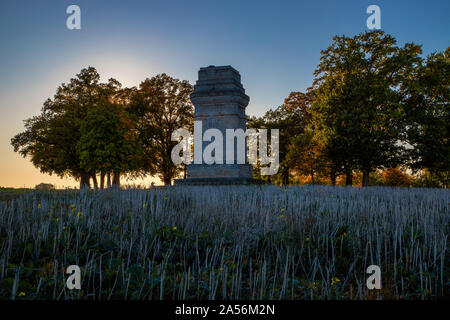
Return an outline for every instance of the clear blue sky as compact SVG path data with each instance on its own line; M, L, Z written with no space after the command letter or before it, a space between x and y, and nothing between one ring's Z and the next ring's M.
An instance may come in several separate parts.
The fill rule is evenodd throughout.
M381 7L381 28L396 37L400 44L411 42L422 44L424 53L445 50L450 44L450 0L410 1L343 0L289 1L253 1L247 0L174 1L136 0L110 1L95 0L19 1L3 1L0 10L1 57L0 62L0 148L2 155L0 166L0 185L11 185L11 180L1 178L11 171L17 175L27 160L20 160L20 156L12 152L8 141L13 135L23 130L22 120L39 113L44 100L53 95L58 85L67 81L87 65L95 66L104 79L114 77L127 86L135 86L148 77L164 72L172 76L195 83L198 68L210 65L231 65L241 73L242 82L251 100L246 112L251 115L261 115L270 108L278 106L291 91L304 91L312 82L312 74L320 58L320 51L329 45L335 34L351 36L366 30L366 8L373 3ZM81 30L67 30L66 25L66 9L72 3L81 7ZM34 168L28 166L20 172L28 177ZM16 185L28 184L18 176Z

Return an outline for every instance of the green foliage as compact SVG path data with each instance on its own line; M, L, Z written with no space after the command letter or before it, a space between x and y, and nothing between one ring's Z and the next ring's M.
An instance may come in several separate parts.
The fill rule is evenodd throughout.
M89 109L85 120L80 127L81 137L77 144L77 148L80 158L80 166L88 172L117 173L136 171L140 169L141 154L141 150L137 135L132 122L122 105L104 100L100 104Z
M417 72L408 84L407 92L408 96L406 103L408 107L407 111L408 125L408 143L413 147L410 151L411 161L411 166L415 169L422 169L427 168L436 179L441 187L448 187L450 183L450 107L449 103L450 99L450 47L443 53L434 53L428 56L425 63L418 68Z
M87 133L86 122L88 114L92 114L92 110L104 104L120 85L116 80L110 79L108 83L99 83L100 76L92 66L83 70L67 84L63 84L59 87L53 99L49 99L45 102L40 115L25 120L25 131L16 135L11 141L15 151L20 153L24 157L29 156L33 164L42 172L62 176L71 176L80 180L80 188L89 185L89 177L92 166L83 161L80 152L80 144L83 134ZM86 141L81 145L86 144L87 137L82 138ZM85 160L87 155L83 154ZM94 143L102 143L98 141Z
M343 36L336 36L332 45L322 52L321 61L315 72L316 77L313 87L315 99L313 106L314 121L319 134L324 142L326 152L335 165L349 170L360 169L368 179L368 175L373 169L396 165L403 160L405 149L404 144L399 144L404 135L404 109L401 86L410 75L419 62L420 45L406 44L402 47L397 47L395 38L380 31L369 31L350 38Z
M161 74L141 82L139 90L134 90L130 95L130 102L127 109L131 115L137 131L140 142L143 148L144 160L144 164L141 168L141 171L153 175L158 175L166 185L170 184L172 179L178 175L184 166L176 166L171 159L171 151L177 142L171 140L172 132L179 128L185 128L192 131L193 125L193 107L190 101L190 94L194 88L186 81L182 81L173 78L165 74Z

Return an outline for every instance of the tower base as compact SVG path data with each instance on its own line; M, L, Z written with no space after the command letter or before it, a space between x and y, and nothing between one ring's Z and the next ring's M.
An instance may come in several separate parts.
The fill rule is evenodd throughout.
M198 178L174 179L174 185L259 185L267 183L263 180L258 179L243 177L207 177L203 178Z

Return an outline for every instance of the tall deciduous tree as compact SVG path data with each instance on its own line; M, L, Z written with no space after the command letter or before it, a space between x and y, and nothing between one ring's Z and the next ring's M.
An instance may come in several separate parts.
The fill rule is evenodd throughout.
M113 176L113 185L120 186L120 174L132 171L138 171L141 163L141 150L137 135L132 122L122 105L105 100L89 110L86 118L83 122L80 128L81 132L81 137L77 144L77 149L80 159L80 166L86 171L95 173L100 171L101 177L100 188L104 188L104 179L105 175L109 174Z
M177 129L182 127L192 131L193 124L193 106L190 100L190 94L193 89L188 81L182 81L173 78L165 74L161 74L144 81L140 84L139 89L130 92L130 102L128 106L128 111L132 114L142 147L145 161L141 169L146 174L156 175L163 181L165 185L170 185L172 179L176 177L183 169L183 165L176 165L172 162L171 155L171 150L176 144L171 138L172 132Z
M272 109L266 112L263 117L256 118L249 118L247 124L248 128L265 129L279 129L279 154L280 168L277 177L280 183L285 185L289 184L290 170L293 167L291 161L287 158L288 150L292 140L297 136L302 134L310 122L311 116L309 112L310 102L310 96L307 94L299 92L291 92L289 96L285 99L284 104L273 110ZM272 178L269 175L269 182Z
M80 188L89 187L89 179L95 172L95 168L82 162L80 154L79 143L86 130L82 130L89 113L107 98L115 89L117 82L113 78L107 83L100 83L100 77L95 68L90 67L83 70L67 84L61 85L52 99L48 99L44 104L40 115L25 120L25 131L16 135L11 141L15 151L25 157L29 156L32 162L42 172L62 176L70 176L80 180Z
M286 157L286 161L289 162L291 168L295 170L299 173L311 177L311 183L315 185L315 177L320 173L329 173L327 169L329 166L325 157L321 149L320 143L317 141L317 137L311 129L307 129L301 134L294 137L291 142L288 148L288 152Z
M403 161L405 146L399 142L404 140L404 108L400 86L409 76L420 61L421 47L414 44L406 44L402 47L397 46L396 40L382 31L370 31L352 37L336 36L332 45L322 52L321 60L315 72L314 91L315 96L314 109L314 118L330 157L334 157L333 162L341 164L349 177L353 168L363 171L363 187L368 185L370 172L377 168L386 167L393 167Z
M450 46L445 52L432 54L427 57L426 61L418 70L415 77L411 79L405 89L407 93L406 106L408 122L408 141L413 148L410 150L412 162L411 164L413 169L427 169L432 177L437 177L443 187L448 187L450 183L450 97Z

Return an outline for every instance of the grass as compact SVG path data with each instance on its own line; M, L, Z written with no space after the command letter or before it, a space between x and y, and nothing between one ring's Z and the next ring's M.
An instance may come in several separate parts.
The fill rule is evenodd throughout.
M426 299L449 298L449 264L447 246L449 227L449 191L441 189L413 189L380 187L356 188L316 186L312 187L241 186L181 187L148 190L66 191L30 191L8 201L0 201L0 299ZM65 268L73 264L80 265L82 273L82 290L67 290ZM380 265L382 273L382 290L368 290L366 286L366 268L371 264Z
M17 198L22 194L25 192L32 190L33 189L21 188L1 187L0 188L0 201L6 201Z

